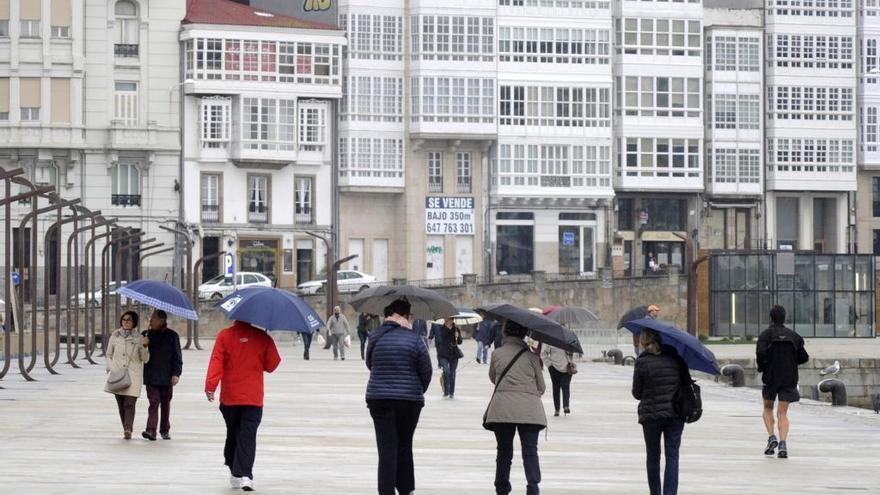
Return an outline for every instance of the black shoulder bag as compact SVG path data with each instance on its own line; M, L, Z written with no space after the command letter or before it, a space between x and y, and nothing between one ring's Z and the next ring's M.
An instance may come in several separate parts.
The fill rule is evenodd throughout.
M529 349L525 348L518 352L511 361L501 373L496 381L494 390L483 416L483 425L484 429L491 430L491 424L487 423L487 417L489 406L495 395L501 382L513 365L518 359L522 355Z
M703 412L701 396L701 389L692 378L685 363L681 360L682 369L681 376L681 384L676 396L676 400L675 407L680 418L686 423L693 423L697 421L701 418Z

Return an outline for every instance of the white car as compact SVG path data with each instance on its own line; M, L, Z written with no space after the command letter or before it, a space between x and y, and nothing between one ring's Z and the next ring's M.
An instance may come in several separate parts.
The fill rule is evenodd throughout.
M100 287L99 287L87 297L87 293L85 292L80 293L76 296L80 307L86 307L87 304L92 307L97 307L101 305L103 295ZM126 285L127 281L120 282L118 286L116 281L112 281L108 283L109 295L115 297L117 288ZM125 304L127 300L124 296L120 301L120 304Z
M218 300L230 294L236 289L259 286L266 287L272 287L273 283L270 279L261 273L255 272L239 272L234 276L236 277L235 284L232 283L232 279L227 280L225 275L220 275L200 285L198 289L200 299L205 299Z
M337 272L337 281L338 291L342 293L349 292L359 292L364 289L378 285L376 277L358 271L350 270L342 270ZM303 294L315 294L323 291L326 283L326 279L305 282L297 286L298 291Z

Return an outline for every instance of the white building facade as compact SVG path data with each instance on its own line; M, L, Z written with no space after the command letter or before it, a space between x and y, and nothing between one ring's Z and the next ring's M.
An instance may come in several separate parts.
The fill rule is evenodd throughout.
M880 136L878 136L878 112L880 112L880 61L878 61L878 43L880 43L880 0L859 0L858 13L859 52L858 83L860 138L858 165L858 183L857 202L855 215L857 220L857 244L859 253L867 253L880 254Z
M0 168L24 168L26 177L39 185L53 185L64 199L81 198L83 206L118 219L118 225L133 228L170 246L174 236L157 228L161 225L172 225L179 219L178 194L173 185L179 171L178 116L169 91L178 79L176 30L184 10L181 2L169 0L151 1L123 0L96 3L79 0L7 0L0 3ZM58 266L53 255L59 248L66 253L66 243L50 238L48 252L43 248L44 231L52 220L38 221L38 266L42 266L47 253L52 271ZM144 264L144 277L160 278L172 269L172 254L152 256ZM13 204L13 225L18 226L17 219L30 210L30 204ZM17 269L28 279L30 260ZM71 229L65 228L60 239L66 241ZM58 289L50 282L50 295ZM104 247L99 241L98 252Z
M184 102L184 161L182 182L186 191L184 209L186 223L198 226L199 241L194 249L203 257L224 251L234 253L238 271L264 273L280 287L291 287L315 277L324 266L325 245L307 231L330 240L333 191L332 168L335 108L342 93L341 58L345 37L334 28L253 9L224 0L200 0L192 4L182 25L179 37L183 52ZM217 274L219 259L206 264L203 280Z
M857 121L856 117L857 15L856 5L850 1L828 3L767 0L766 5L766 176L766 223L768 248L815 250L819 252L848 252L854 241L854 216L850 214L856 189Z

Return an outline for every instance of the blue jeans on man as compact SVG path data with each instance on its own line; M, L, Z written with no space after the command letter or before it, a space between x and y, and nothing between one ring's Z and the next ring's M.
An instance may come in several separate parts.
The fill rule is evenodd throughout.
M488 353L489 346L485 343L483 341L477 340L476 361L483 363L487 363Z

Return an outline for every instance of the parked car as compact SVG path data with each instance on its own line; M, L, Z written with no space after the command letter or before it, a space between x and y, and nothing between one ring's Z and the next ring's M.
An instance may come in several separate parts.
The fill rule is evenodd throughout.
M254 286L272 287L273 283L271 279L261 273L255 272L238 272L235 276L236 280L234 285L231 277L227 280L225 275L220 275L209 280L198 287L199 299L205 299L218 300L230 294L237 288L256 287Z
M77 296L79 307L85 307L87 304L92 307L97 307L101 305L103 295L102 294L102 289L98 288L88 296L86 292L79 293ZM114 280L108 283L109 295L115 297L117 288L126 285L128 281L122 281L117 284ZM124 295L120 302L122 304L126 304L126 299Z
M376 277L362 272L351 270L342 270L337 272L337 279L338 291L342 293L349 292L357 292L378 285ZM301 294L314 294L323 292L326 279L316 280L301 283L297 288Z

